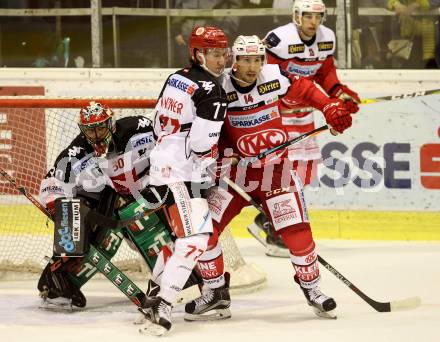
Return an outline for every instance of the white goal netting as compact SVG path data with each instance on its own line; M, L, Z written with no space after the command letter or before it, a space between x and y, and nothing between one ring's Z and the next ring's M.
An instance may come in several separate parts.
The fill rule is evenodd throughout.
M76 122L79 111L90 100L66 99L53 100L43 99L0 99L0 167L16 180L17 185L24 187L32 196L37 197L40 182L59 154L79 132ZM37 277L46 263L44 257L52 255L53 231L53 224L14 187L0 175L0 279L13 276L16 278ZM230 232L226 229L221 238L225 253L225 267L231 274L231 289L243 291L251 291L263 287L266 280L264 273L256 267L245 262ZM154 100L136 100L124 99L112 100L93 100L103 102L113 109L117 118L130 115L151 115L151 109L154 104ZM112 260L124 271L141 274L145 272L140 256L124 243Z

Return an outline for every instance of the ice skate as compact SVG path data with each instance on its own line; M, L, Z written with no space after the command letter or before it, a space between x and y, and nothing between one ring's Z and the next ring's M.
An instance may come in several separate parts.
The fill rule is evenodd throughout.
M160 290L160 285L159 285L155 282L153 280L149 279L148 281L146 295L147 299L150 299L157 296ZM137 325L144 324L146 321L146 314L142 312L135 320L133 324Z
M42 300L39 306L39 309L43 310L54 311L67 311L65 312L73 311L73 308L71 299L64 297L50 298L42 296Z
M206 287L202 290L202 295L194 300L186 304L185 309L185 314L184 319L187 321L200 321L219 320L226 319L231 317L230 306L231 301L229 291L229 273L225 273L225 285L219 288L213 289Z
M336 303L334 299L322 293L318 286L311 289L304 288L300 285L301 289L305 295L308 305L312 307L315 314L320 317L324 318L333 319L337 318L335 311ZM295 276L295 281L299 284L299 279Z
M266 249L265 253L267 256L276 257L288 258L290 255L288 248L285 245L280 236L275 235L272 228L270 223L262 213L259 213L255 218L253 223L246 228L252 236L253 235ZM265 238L261 235L264 231Z
M139 311L145 315L145 321L144 326L139 329L139 332L143 334L147 334L155 336L162 336L170 330L172 325L171 320L171 312L172 308L171 304L166 301L160 297L148 297L145 302L142 308L139 308Z
M77 310L86 306L86 299L80 290L73 287L70 289L74 290L70 294L70 298L63 296L58 296L49 290L47 286L43 286L43 291L40 291L40 296L42 300L39 308L43 310L58 311L72 311Z

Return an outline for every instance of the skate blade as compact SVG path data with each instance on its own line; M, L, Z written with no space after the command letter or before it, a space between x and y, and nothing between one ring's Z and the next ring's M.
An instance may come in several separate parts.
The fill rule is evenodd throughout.
M211 311L208 312L203 314L197 314L199 315L186 313L184 316L184 320L187 321L209 321L222 320L231 318L231 313L229 308L225 309L218 309L213 312Z
M133 323L135 325L140 325L146 323L147 320L144 314L139 314L138 316Z
M168 332L168 330L162 326L158 324L156 324L148 320L146 320L144 327L140 328L139 331L141 334L155 336L162 336Z
M314 312L318 317L328 319L333 319L333 320L337 319L336 311L335 310L325 311L320 310L320 309L313 306L312 307Z
M43 299L42 303L39 305L39 309L41 310L57 312L72 312L74 311L74 307L72 305L70 300L66 298L56 298L54 299Z
M290 253L288 249L286 248L280 248L280 247L268 244L267 245L265 254L270 257L289 258L290 258Z
M247 228L248 232L259 242L265 247L267 247L267 244L265 238L263 238L260 234L260 233L264 233L265 234L263 230L258 227L259 226L254 223L251 223Z

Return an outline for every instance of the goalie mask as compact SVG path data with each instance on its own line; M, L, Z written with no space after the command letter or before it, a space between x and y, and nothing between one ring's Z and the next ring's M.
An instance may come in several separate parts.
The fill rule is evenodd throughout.
M93 147L98 157L107 153L110 143L112 140L112 134L114 129L112 121L113 111L99 103L94 102L90 102L90 105L80 110L80 113L78 125L81 131L89 142Z
M224 57L224 63L225 65L229 57L228 39L225 33L219 28L211 26L200 26L194 28L189 39L189 52L190 62L199 65L215 77L219 77L223 72L224 66L218 70L214 70L208 67L206 61L206 55L210 53L219 57ZM197 58L198 53L202 61Z
M304 13L320 13L322 14L320 25L325 21L326 13L326 9L325 5L322 0L295 0L293 7L293 21L298 27L302 26L302 17Z

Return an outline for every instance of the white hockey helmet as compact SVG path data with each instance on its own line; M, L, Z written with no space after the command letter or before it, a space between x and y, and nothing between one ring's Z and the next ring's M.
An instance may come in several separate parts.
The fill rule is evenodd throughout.
M326 8L324 2L321 0L295 0L293 6L293 19L294 23L298 26L302 26L302 19L303 13L307 12L312 13L322 13L322 18L321 25L324 21L326 16ZM295 14L298 13L298 20L296 20Z
M237 62L237 56L256 56L254 55L262 56L264 61L265 53L266 53L264 44L262 42L259 37L255 35L249 36L240 35L235 40L232 47L233 65Z

